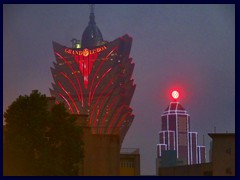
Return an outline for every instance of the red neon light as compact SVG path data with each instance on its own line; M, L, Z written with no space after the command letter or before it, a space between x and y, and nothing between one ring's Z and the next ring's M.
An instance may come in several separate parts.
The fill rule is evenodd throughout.
M107 133L110 134L110 131L112 127L114 122L115 122L115 120L119 114L122 109L126 106L128 106L124 104L124 105L121 106L118 110L114 117L110 123L109 127L108 128Z
M105 126L104 125L106 120L109 115L109 112L107 112L106 113L103 119L101 124L101 128L100 132L102 135L102 132ZM109 110L110 111L113 104L115 104L116 100L117 102L118 97L116 97L109 106ZM104 126L104 127L103 128L103 126Z
M62 97L67 104L69 108L69 109L73 115L73 110L69 102L68 101L62 94L58 93L60 97Z
M100 104L100 109L102 109L103 103L104 103L106 98L110 95L113 90L113 87L105 96L102 100L102 102ZM103 93L107 90L109 85L111 85L111 81L105 88L102 92L100 96L102 97ZM96 119L98 119L98 116L100 111L98 110L97 114ZM96 120L94 123L94 128L96 125Z
M81 102L81 99L77 89L74 83L73 82L65 73L61 72L59 73L64 76L66 78L67 78L70 83L71 83L77 94L79 102Z
M172 92L172 96L176 101L179 97L179 92L175 90Z
M90 117L89 124L90 126L92 122L92 118L94 117L92 117L94 113L99 100L100 100L101 97L103 93L107 88L108 90L109 85L111 85L111 83L108 83L108 84L101 93L101 94L98 98L95 104L92 112L93 112ZM96 121L95 119L94 126ZM111 80L110 79L110 81L111 81ZM97 118L96 117L96 119L97 119Z
M79 69L82 74L83 75L84 75L83 72L83 56L75 56L75 59L79 67Z
M117 128L121 134L126 131L127 131L132 121L132 110L130 110L129 105L135 88L131 78L134 64L130 58L126 54L119 55L118 44L110 44L110 49L103 54L93 51L92 55L89 50L85 48L84 50L80 49L79 51L69 48L62 47L58 50L65 50L65 52L55 52L56 60L60 63L54 65L55 69L51 69L55 83L51 86L55 89L51 91L52 96L59 91L60 95L58 101L62 100L72 113L77 113L77 107L82 114L82 109L89 114L88 126L93 128L93 132L104 134L114 133ZM121 37L117 42L126 43L122 41L128 41L126 49L130 54L131 40L126 37ZM60 76L55 75L56 71ZM117 62L112 61L114 58Z
M109 53L104 59L98 67L95 73L94 74L90 88L89 93L89 102L88 102L90 106L91 100L91 96L93 96L92 93L93 84L95 80L96 76L98 73L101 67L105 62L110 55L116 50L119 48L117 46L110 52Z
M86 90L88 86L88 78L90 73L91 73L93 65L95 62L98 56L98 53L93 53L95 54L91 54L88 56L80 55L76 55L74 56L75 60L77 63L79 67L79 69L83 76L84 80L84 86Z
M58 53L56 51L55 53L59 58L65 62L72 71L73 73L74 71L74 70L69 62ZM82 108L84 104L83 103L83 98L84 98L81 86L78 78L76 74L74 72L74 75L77 81L80 91L82 99Z
M116 128L120 127L120 126L125 118L126 118L126 117L129 113L131 116L131 112L126 112L122 117L118 124L117 124Z
M113 68L109 68L102 76L99 80L94 89L91 97L91 102L92 100L96 90L100 83L103 79L112 69Z
M85 89L87 89L88 83L88 66L89 62L88 64L89 60L88 57L83 57L83 70L84 84Z
M62 90L66 93L71 100L78 114L80 113L78 108L77 107L75 102L72 98L71 96L65 89L59 81L58 80L58 84Z

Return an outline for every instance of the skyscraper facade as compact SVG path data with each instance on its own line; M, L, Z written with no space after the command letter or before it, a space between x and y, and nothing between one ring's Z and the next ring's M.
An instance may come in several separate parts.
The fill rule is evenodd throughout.
M72 114L88 114L88 126L92 128L92 133L99 134L112 134L119 133L122 141L134 118L130 104L136 86L132 77L134 66L134 64L131 57L129 57L132 43L132 39L129 35L125 35L110 42L104 41L101 32L96 24L92 5L88 25L82 35L82 40L72 39L72 47L67 47L53 41L53 48L56 60L53 64L54 65L51 69L54 81L50 90L51 95L56 97L56 102L63 102Z
M203 163L205 162L205 146L198 146L197 143L197 132L190 132L190 116L187 112L182 106L179 102L174 101L169 103L171 104L166 108L161 117L161 129L159 133L159 144L157 144L157 157L161 159L161 158L166 159L166 157L162 158L164 154L168 154L174 155L174 153L166 153L166 151L175 152L178 164L182 164L183 165L188 164L188 165L192 164ZM171 159L171 157L168 158ZM161 165L164 166L164 164Z

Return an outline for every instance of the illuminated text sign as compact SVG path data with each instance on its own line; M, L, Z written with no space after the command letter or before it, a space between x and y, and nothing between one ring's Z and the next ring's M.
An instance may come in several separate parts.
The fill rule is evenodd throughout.
M86 56L96 53L98 53L108 48L106 46L102 46L94 49L92 49L90 50L86 48L81 51L79 50L74 50L69 48L65 48L65 51L64 49L65 53L67 53L73 55L81 55Z

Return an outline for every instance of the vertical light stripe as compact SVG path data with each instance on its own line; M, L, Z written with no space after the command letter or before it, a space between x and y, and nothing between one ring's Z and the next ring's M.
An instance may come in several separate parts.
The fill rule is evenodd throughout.
M170 134L169 130L167 133L168 137L168 148L166 149L170 150L170 139L169 132Z
M190 164L190 153L189 150L190 152L189 147L189 140L188 131L188 127L189 121L188 116L186 116L187 120L187 133L186 131L187 136L187 140L188 154L188 164Z
M199 146L199 158L200 156L199 160L199 164L201 164L201 148Z
M176 135L175 130L173 134L174 142L174 150L176 150L175 139L175 133Z
M204 159L205 157L204 162L205 164L206 160L206 148L204 146Z
M178 150L179 152L178 147L178 117L176 113L176 148L177 154L177 158L179 158L179 153Z
M165 133L163 131L163 143L165 144L166 143L165 140Z
M197 161L198 155L197 154L197 150L198 138L198 134L196 132L196 163Z
M167 115L167 130L169 130L169 115Z
M178 106L179 102L177 102L176 105L175 113L177 113L178 109Z
M193 164L193 160L192 153L193 153L192 142L193 138L192 137L192 133L190 132L189 136L190 134L190 146L191 160L191 164Z

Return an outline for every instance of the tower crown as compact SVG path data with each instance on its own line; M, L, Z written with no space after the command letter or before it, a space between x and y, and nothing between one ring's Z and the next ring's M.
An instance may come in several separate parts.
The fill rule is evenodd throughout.
M94 9L94 5L90 5L90 13L88 26L87 26L82 35L82 37L81 44L83 48L88 47L86 48L90 48L101 45L103 41L103 38L101 32L97 26L95 20Z
M183 114L187 114L187 112L182 106L179 102L170 102L170 104L165 110L163 114L176 113Z

